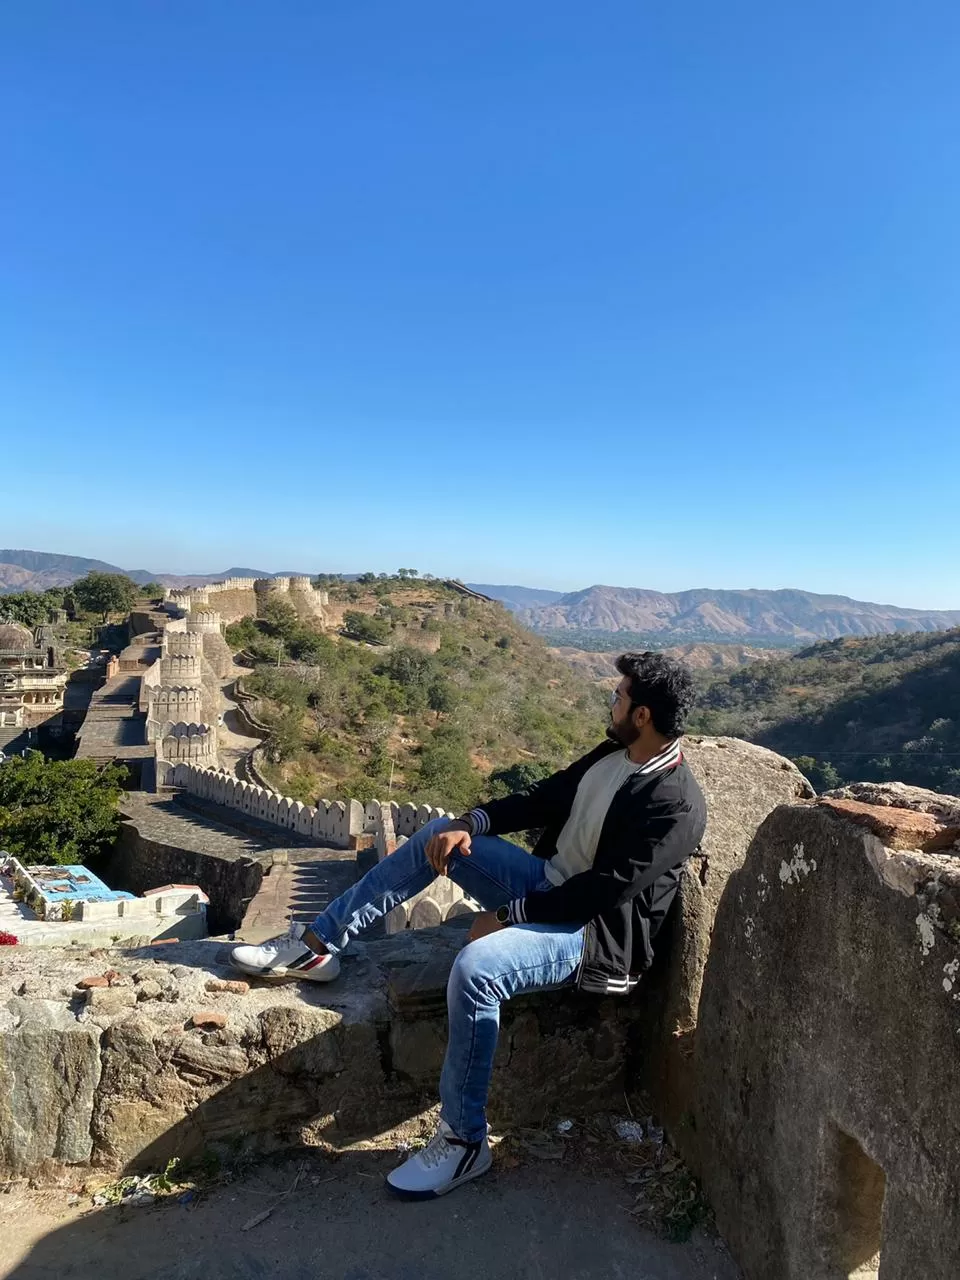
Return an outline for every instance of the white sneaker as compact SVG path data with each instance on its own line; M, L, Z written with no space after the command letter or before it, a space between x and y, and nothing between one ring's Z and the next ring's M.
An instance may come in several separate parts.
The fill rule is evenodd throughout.
M316 953L301 940L307 926L291 923L288 934L268 940L259 946L242 945L232 949L231 958L232 965L246 974L263 977L276 977L289 976L311 981L328 982L336 978L341 970L337 955Z
M489 1170L492 1164L492 1157L486 1135L481 1142L468 1143L458 1138L447 1124L441 1120L437 1132L425 1148L415 1154L387 1176L386 1183L396 1194L407 1199L427 1199L444 1195L466 1182L480 1176Z

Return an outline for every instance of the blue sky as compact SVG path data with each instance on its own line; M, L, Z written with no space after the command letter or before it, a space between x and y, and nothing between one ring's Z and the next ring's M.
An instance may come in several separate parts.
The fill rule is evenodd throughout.
M631 3L248 0L7 1L0 12L0 166L0 545L69 552L157 570L396 568L568 589L599 582L658 588L795 586L908 605L960 607L959 433L960 9L953 0Z

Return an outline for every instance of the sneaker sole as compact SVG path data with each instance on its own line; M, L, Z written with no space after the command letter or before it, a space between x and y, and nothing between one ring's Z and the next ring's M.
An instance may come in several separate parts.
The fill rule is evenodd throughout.
M296 970L290 970L285 967L280 967L261 969L231 959L230 963L232 968L247 975L262 978L286 978L323 983L333 982L339 975L339 968L332 974L326 973L330 966L322 966L321 971L325 976L309 971L305 972Z
M431 1190L417 1191L398 1188L389 1182L389 1177L385 1178L386 1185L393 1195L403 1200L416 1201L422 1201L441 1197L490 1171L493 1162L491 1157L488 1162L480 1168L474 1168L470 1172L439 1190Z

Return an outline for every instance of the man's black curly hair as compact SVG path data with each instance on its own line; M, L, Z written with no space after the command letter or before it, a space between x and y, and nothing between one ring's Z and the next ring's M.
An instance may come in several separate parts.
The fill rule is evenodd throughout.
M616 669L629 679L629 691L632 705L649 707L653 725L657 732L669 738L679 737L684 731L686 718L695 700L695 688L690 670L684 663L658 652L649 651L641 653L625 653L616 659Z

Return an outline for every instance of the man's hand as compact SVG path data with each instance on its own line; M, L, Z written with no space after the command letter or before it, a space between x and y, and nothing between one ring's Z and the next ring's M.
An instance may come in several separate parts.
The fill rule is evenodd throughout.
M508 927L508 925L502 924L498 921L494 912L486 912L475 913L468 937L468 942L474 941Z
M425 851L427 859L435 871L442 876L447 876L447 865L452 854L456 851L467 857L471 855L471 837L469 829L466 824L459 821L454 821L444 830L436 833L429 840Z

